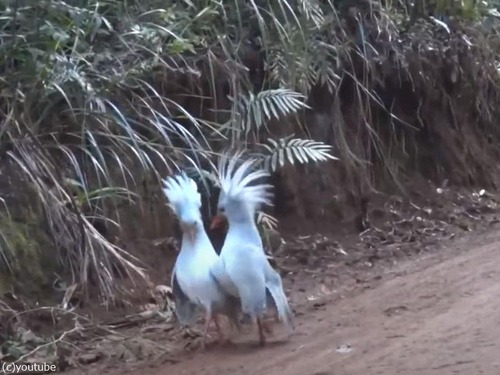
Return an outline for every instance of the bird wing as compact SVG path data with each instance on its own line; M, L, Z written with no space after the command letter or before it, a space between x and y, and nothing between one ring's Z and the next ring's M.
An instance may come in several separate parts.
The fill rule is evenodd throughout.
M177 318L181 324L185 325L189 325L194 323L197 319L198 315L200 312L200 307L196 303L192 302L184 292L180 286L178 282L175 267L172 273L171 283L172 287L172 292L174 296L175 302L175 310Z
M230 242L225 244L226 250L221 252L220 272L223 276L217 280L222 280L223 287L230 292L234 293L235 290L241 301L242 312L253 317L261 316L264 312L266 307L266 298L265 277L264 270L261 265L263 254L250 244L238 244L234 245Z
M227 272L225 263L223 257L219 257L217 261L212 264L209 271L212 278L218 287L225 293L234 297L240 297L236 286Z
M221 269L222 265L217 261L209 270L210 281L216 289L219 296L214 302L213 307L214 312L222 313L227 316L233 325L238 329L240 329L241 307L241 301L237 292L237 290L229 279L229 288L227 288L233 292L229 293L216 275L221 275Z
M243 312L248 313L251 315L262 313L262 306L266 309L276 309L280 321L282 321L290 331L295 330L294 316L285 293L281 276L270 264L261 246L257 244L246 243L245 245L237 244L231 244L232 240L227 244L230 248L221 253L221 259L225 262L226 272L233 284L237 289L241 300Z

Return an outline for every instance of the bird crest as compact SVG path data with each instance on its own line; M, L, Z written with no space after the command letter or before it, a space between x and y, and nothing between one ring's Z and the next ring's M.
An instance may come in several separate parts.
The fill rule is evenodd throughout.
M181 207L194 206L200 209L202 204L201 199L201 195L198 190L198 187L195 181L187 176L184 172L182 172L174 176L169 176L162 180L163 184L163 191L169 202L169 204L178 216L180 211Z
M273 185L260 183L254 184L256 180L265 177L269 177L269 173L265 170L260 168L254 169L258 159L249 158L244 161L238 166L238 161L242 159L243 153L240 151L233 154L225 153L221 158L218 165L218 172L221 189L221 196L228 201L239 202L250 206L254 212L261 204L271 205L272 194L270 190Z

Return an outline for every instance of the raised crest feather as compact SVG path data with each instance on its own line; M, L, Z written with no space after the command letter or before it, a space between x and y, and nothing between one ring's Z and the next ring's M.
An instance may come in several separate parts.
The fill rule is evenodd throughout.
M177 207L179 206L192 205L197 207L201 207L201 195L198 190L198 187L195 181L187 176L184 172L182 172L176 175L167 177L162 180L163 184L163 191L173 209L177 212Z
M271 175L265 170L260 168L255 169L258 160L254 158L249 158L245 160L238 166L239 161L243 159L243 152L239 151L233 154L227 153L222 156L218 165L218 171L221 188L221 192L225 198L232 201L236 201L256 207L262 204L272 205L271 200L273 196L271 191L272 185L260 183L252 184L257 180Z

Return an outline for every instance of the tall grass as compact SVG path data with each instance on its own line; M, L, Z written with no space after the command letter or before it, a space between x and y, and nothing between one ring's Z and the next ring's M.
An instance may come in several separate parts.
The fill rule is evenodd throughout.
M264 102L255 102L236 55L235 36L227 34L237 25L237 1L228 7L214 1L176 2L154 1L25 1L3 2L0 9L0 88L2 124L0 131L1 159L22 173L19 189L31 189L34 193L27 205L42 205L43 220L52 236L55 251L54 258L84 287L88 286L90 277L95 277L103 298L112 298L116 291L115 278L119 269L130 276L147 277L135 258L110 241L95 224L97 218L111 226L120 224L110 220L104 208L106 201L125 200L132 203L138 199L136 171L141 170L160 177L161 171L187 166L198 168L211 154L213 141L231 139L233 143L244 142L240 129L259 128L266 118L292 113L304 107L303 98L288 90L269 91ZM164 86L175 91L175 81L185 78L193 88L200 84L202 75L222 70L234 76L232 94L235 99L231 113L232 125L216 123L196 117L177 100L165 94ZM245 126L240 128L237 117L242 103L247 111ZM215 46L223 46L227 52L225 59L213 59ZM2 257L7 264L16 250L3 247ZM234 40L226 44L224 38ZM215 75L207 81L215 82ZM314 149L306 155L314 156Z
M88 0L68 1L18 0L0 4L0 156L6 173L15 169L22 174L18 188L33 191L29 205L41 206L47 228L53 241L57 261L73 275L74 281L86 287L92 274L104 299L115 297L117 269L140 279L146 276L138 261L103 234L95 224L99 220L115 227L121 224L110 219L109 209L124 201L133 204L141 199L137 194L138 170L158 178L166 171L189 166L203 174L201 169L219 149L236 146L253 148L268 169L275 170L285 164L329 160L332 145L347 165L366 169L372 154L382 162L393 178L397 179L397 166L392 163L393 144L387 146L374 125L373 107L390 112L375 91L376 67L392 49L402 56L405 51L396 20L410 20L411 9L403 4L375 4L361 1L350 7L330 0L262 0L240 1L191 0L173 1L146 0L138 1ZM334 138L325 143L309 139L310 129L302 122L304 111L312 110L309 95L318 87L324 87L332 103L327 111L335 125L331 126ZM355 116L349 117L341 100L346 85L351 87L351 99L356 108ZM2 249L0 260L7 262L15 251ZM286 124L278 133L270 124L277 119ZM1 190L6 207L10 209L7 189ZM249 69L249 57L259 63ZM361 135L351 142L353 132Z

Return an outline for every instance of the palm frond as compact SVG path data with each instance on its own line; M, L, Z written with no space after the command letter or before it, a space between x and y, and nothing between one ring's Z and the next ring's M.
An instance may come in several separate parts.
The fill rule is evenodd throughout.
M293 90L285 89L274 89L260 92L256 95L250 92L248 95L240 95L237 105L241 120L241 128L247 135L250 131L254 130L258 132L267 122L273 118L278 119L293 114L302 109L311 108L304 102L305 96Z
M257 214L257 224L262 226L268 229L271 229L276 230L278 226L278 219L271 215L260 210Z
M262 155L265 168L269 170L274 171L283 166L287 163L294 164L297 162L301 164L331 160L338 160L338 158L331 155L330 153L332 146L326 144L322 142L307 139L286 137L277 140L271 139L267 140L268 144L263 144L262 146L266 152Z

